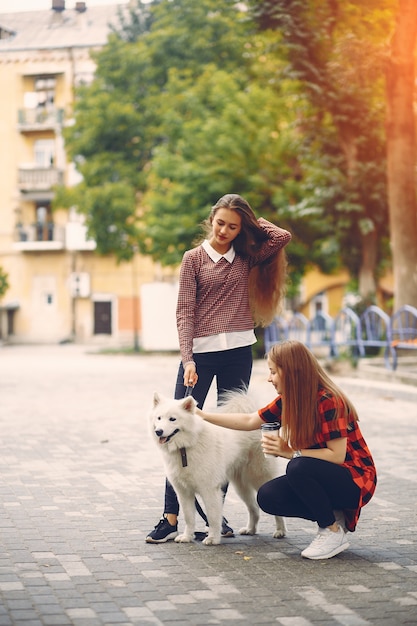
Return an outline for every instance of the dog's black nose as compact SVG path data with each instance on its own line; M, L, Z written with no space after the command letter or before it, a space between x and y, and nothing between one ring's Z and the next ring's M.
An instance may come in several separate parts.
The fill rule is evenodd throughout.
M155 433L157 437L161 437L163 434L163 430L161 429L157 429L159 430L155 430Z

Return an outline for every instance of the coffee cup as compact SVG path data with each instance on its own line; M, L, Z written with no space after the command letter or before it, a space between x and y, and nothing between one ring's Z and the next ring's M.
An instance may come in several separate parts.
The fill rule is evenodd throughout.
M280 424L276 422L272 422L274 423L265 423L261 425L261 429L262 437L263 440L263 436L266 432L269 436L275 436L273 437L278 438L278 433L280 426ZM275 455L271 454L268 454L264 453L265 458L275 458Z

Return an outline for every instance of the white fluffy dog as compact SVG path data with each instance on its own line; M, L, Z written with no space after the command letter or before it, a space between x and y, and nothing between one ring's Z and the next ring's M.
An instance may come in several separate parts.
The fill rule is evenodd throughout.
M223 501L222 485L231 482L237 493L246 505L249 512L247 526L239 530L240 534L255 535L259 518L259 509L256 499L256 493L260 486L278 475L277 465L274 459L265 458L260 443L260 432L235 431L216 426L206 422L195 413L196 401L191 396L180 400L168 399L155 392L153 406L149 417L152 437L162 454L167 476L176 491L185 521L185 528L183 533L176 537L175 542L191 542L194 536L195 524L195 496L201 495L209 524L208 535L202 542L207 545L220 544ZM255 410L249 396L243 392L230 392L220 410L224 412L251 412ZM273 537L283 537L286 532L284 518L276 517L276 528Z

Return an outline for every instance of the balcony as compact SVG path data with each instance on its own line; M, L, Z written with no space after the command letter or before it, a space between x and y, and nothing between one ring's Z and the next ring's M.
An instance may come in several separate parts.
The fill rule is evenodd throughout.
M39 191L49 191L56 185L62 185L64 182L64 173L63 171L53 167L46 168L30 167L25 168L21 167L18 172L18 182L19 190L23 193Z
M37 107L39 108L27 108L18 110L18 130L21 132L30 132L52 130L62 126L64 119L64 109L59 109L54 107L46 109Z
M13 249L21 251L51 251L64 249L65 231L63 227L47 221L42 223L38 222L31 224L18 224L16 230L16 240L13 245Z

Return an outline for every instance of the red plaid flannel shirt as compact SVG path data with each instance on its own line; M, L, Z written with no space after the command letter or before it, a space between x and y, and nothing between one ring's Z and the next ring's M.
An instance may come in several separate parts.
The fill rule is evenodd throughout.
M326 442L337 438L347 438L347 447L345 460L342 465L348 469L354 481L360 489L360 499L358 508L354 510L345 510L346 526L353 533L360 515L361 508L368 503L374 493L377 481L376 470L371 454L361 432L357 421L350 421L348 414L342 415L335 420L336 400L326 389L320 388L318 392L318 410L321 421L321 431L315 434L315 442L309 448L314 449L326 447ZM260 416L265 422L280 421L282 409L282 399L279 395L273 402L263 409L258 410Z

